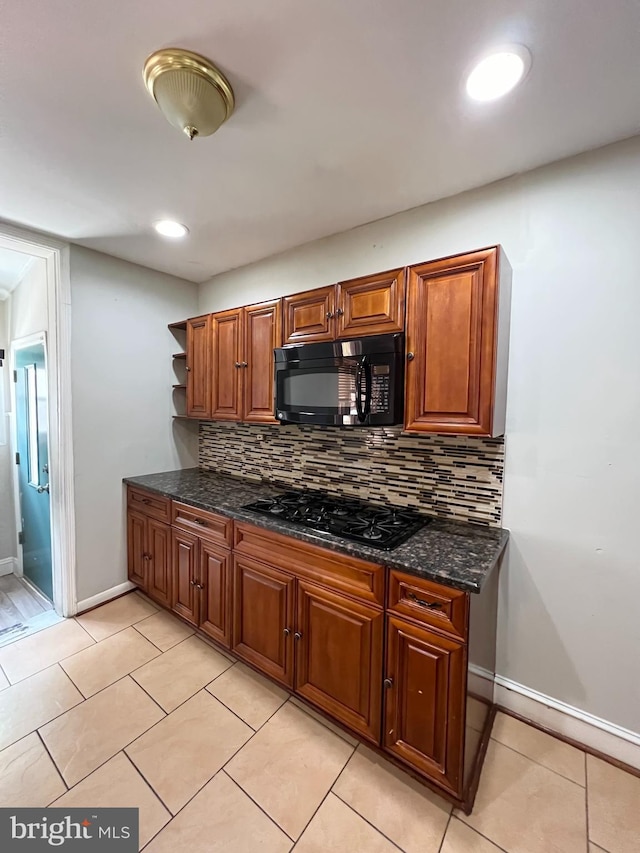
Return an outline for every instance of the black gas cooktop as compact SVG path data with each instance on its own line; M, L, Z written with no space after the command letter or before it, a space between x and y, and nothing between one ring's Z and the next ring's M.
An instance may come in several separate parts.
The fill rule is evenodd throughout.
M378 506L355 500L332 497L314 491L288 491L269 499L261 499L242 508L265 515L280 518L320 532L330 533L351 540L363 543L381 550L392 550L400 545L430 520L414 512L390 506Z

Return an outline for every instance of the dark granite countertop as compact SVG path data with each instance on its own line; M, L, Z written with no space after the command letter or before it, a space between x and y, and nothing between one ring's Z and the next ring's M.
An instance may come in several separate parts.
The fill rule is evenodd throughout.
M243 505L285 491L287 487L225 476L195 468L125 478L124 482L150 490L202 509L208 510L304 541L388 567L474 593L480 592L483 582L497 563L506 545L509 535L507 530L451 521L435 518L393 551L383 551L327 534L303 528L279 518L263 516L243 509Z

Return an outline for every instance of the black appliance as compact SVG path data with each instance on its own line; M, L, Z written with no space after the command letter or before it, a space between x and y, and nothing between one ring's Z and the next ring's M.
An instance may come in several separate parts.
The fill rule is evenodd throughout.
M323 343L294 344L275 349L275 404L276 418L282 422L325 425L391 425L403 422L404 334L399 333Z
M431 520L409 510L391 506L378 506L356 500L335 497L312 491L288 491L271 498L259 500L242 507L247 510L288 521L319 532L329 533L382 550L392 550L400 545Z

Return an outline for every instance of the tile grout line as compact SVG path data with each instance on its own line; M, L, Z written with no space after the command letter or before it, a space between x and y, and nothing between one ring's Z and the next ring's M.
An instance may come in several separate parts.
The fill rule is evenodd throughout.
M267 817L270 822L292 842L292 848L296 846L297 840L292 838L264 808L255 800L253 798L230 774L226 772L225 767L222 767L218 772L224 774L239 790L245 796Z
M452 818L461 823L467 828L488 842L492 845L498 850L502 853L509 853L509 851L497 844L497 842L485 835L476 828L467 823L466 821L456 815L452 813Z
M437 853L441 853L442 849L444 845L447 833L450 825L453 818L453 807L450 813L446 824L444 833L441 840L440 844L439 844Z
M349 803L332 789L328 793L332 794L351 811L358 817L373 828L378 833L382 836L397 849L405 853L404 849L402 848L388 836L378 827L362 815ZM350 761L353 756L351 756L349 760Z
M143 782L151 792L159 801L165 809L169 815L169 819L158 832L159 832L172 821L173 817L172 811L159 794L152 786L142 772L126 752L126 747L121 750L123 755L132 767L137 775L141 778ZM116 753L112 758L116 757L120 753Z
M70 790L81 782L88 778L94 772L102 767L116 755L120 752L124 752L124 751L130 744L135 741L131 741L123 746L114 753L107 758L86 774L80 779L78 779L72 786L67 785L66 781L63 775L63 780L67 786L68 789ZM89 700L85 699L84 700L61 714L52 719L57 719L75 708L76 708L88 701ZM40 733L40 729L43 728L54 720L50 720L42 726L35 730L44 742L44 739ZM116 682L114 684L118 683L129 677L127 674L120 679ZM158 723L155 723L147 729L141 734L145 733ZM112 686L113 684L98 692L100 693ZM51 757L58 770L58 767L52 755ZM133 740L137 740L141 735L139 735ZM167 716L166 712L162 711L165 713L165 717ZM62 776L62 771L59 770L59 771ZM97 692L94 696L99 694ZM46 749L46 743L45 746Z
M163 654L169 651L174 648L182 642L195 634L195 630L191 634L181 640L179 640L174 644L166 649L162 649L141 631L137 626L143 623L147 619L145 619L130 626L136 630L138 634L149 642ZM146 618L152 618L157 614L153 614Z
M357 749L357 746L352 748L351 754L348 757L336 778L327 791L300 833L294 844L294 847L302 837L307 829L326 800L329 794L333 793L333 787L336 783L342 774L342 773L351 760Z
M86 701L83 696L68 676L64 670L60 667L58 663L54 663L40 672L44 672L55 667L59 667L63 674L70 682L73 687L82 696L81 701L76 703L71 706L40 725L26 732L19 737L4 746L0 752L32 733L37 732L42 728L65 714L69 711ZM18 685L9 685L13 687ZM40 674L41 673L36 673L33 675ZM16 684L22 683L21 681ZM10 688L4 688L7 690Z
M585 771L585 785L583 785L555 770L523 753L511 746L491 737L490 740L498 744L527 759L533 763L553 773L566 781L570 782L578 787L582 789L586 789L586 768ZM583 750L579 750L586 757L586 753Z
M201 786L189 799L175 814L172 813L170 809L167 809L172 816L171 819L172 820L197 796L203 789L208 784L218 775L218 773L222 772L226 766L235 756L236 755L250 742L255 735L256 734L271 720L273 716L278 713L286 702L285 702L276 709L264 722L258 729L254 730L253 729L253 734L234 752L224 764L220 767L217 772ZM133 741L125 747L124 747L122 751L124 751L142 736L142 735L151 730L151 728L155 727L158 723L156 723L148 729L143 733L140 735ZM246 792L239 786L237 782L235 782L229 774L225 773L238 787L240 787L244 794L250 799L251 799L250 795ZM155 794L160 798L150 782L148 782L149 785L154 793ZM255 803L255 804L261 811L265 811L258 805L260 804ZM131 763L135 763L133 761L127 753L127 758L133 762ZM252 727L248 725L245 721L241 721L250 728L252 728ZM206 690L206 688L202 688L196 692L201 692L202 690ZM271 817L267 815L271 821L271 822L275 823ZM143 775L141 770L139 770L136 765L136 769ZM213 698L215 699L218 698L211 695L213 694L208 694ZM277 825L279 824L275 824L280 830L281 828ZM190 697L188 698L194 698L192 697L194 696ZM184 700L186 701L184 702L188 701L190 700ZM145 777L145 781L147 781L146 779ZM252 802L256 802L254 801L252 800ZM216 678L219 677L218 675ZM266 812L263 813L267 814ZM208 682L211 683L213 682ZM193 694L196 695L198 694ZM219 701L221 700L216 700ZM181 703L184 704L186 703ZM180 707L182 706L177 706ZM157 721L160 722L162 721ZM164 826L163 829L165 828Z
M67 785L66 781L63 776L47 746L39 730L35 730L35 734L37 738L38 738L51 761L66 790L65 793L69 790L69 786ZM53 802L59 798L57 796ZM47 804L47 808L48 806L51 804ZM63 794L59 796L63 796Z

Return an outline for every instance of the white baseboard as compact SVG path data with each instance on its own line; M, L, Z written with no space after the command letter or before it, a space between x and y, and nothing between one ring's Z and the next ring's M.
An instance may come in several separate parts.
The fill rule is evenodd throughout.
M104 591L86 599L77 602L76 609L76 614L102 604L127 592L136 588L135 584L129 581L122 583Z
M548 729L571 739L640 770L640 733L634 732L602 719L501 676L495 676L495 702L500 705Z
M6 558L0 559L0 576L3 576L11 574L15 574L17 572L18 564L17 558L13 557Z

